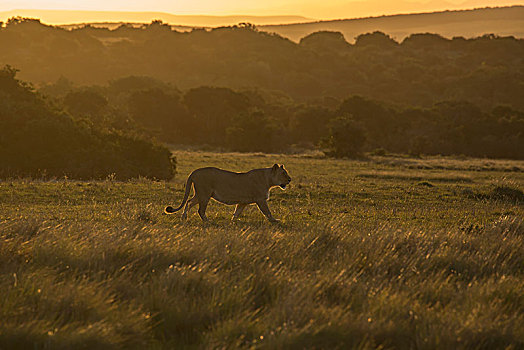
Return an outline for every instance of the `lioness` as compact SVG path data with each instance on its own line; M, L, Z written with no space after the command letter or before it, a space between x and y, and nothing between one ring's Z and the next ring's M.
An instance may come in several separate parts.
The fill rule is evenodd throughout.
M269 192L272 187L278 186L284 189L290 183L291 179L283 165L274 164L271 168L255 169L245 173L240 173L232 172L212 167L201 168L194 171L190 174L187 180L184 197L181 204L177 209L170 206L165 207L165 213L170 214L177 212L185 205L184 211L182 215L182 220L187 219L188 211L197 204L199 204L198 212L201 218L205 222L209 221L205 213L210 197L222 203L230 205L237 204L232 219L233 220L237 219L248 204L256 203L261 212L265 215L270 222L277 222L270 212L267 202L269 196ZM189 195L191 188L193 184L195 193L192 198L188 200Z

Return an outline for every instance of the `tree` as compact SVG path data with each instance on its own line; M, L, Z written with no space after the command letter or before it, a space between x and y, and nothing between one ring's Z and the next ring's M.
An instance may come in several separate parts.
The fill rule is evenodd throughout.
M252 151L269 152L276 152L281 146L276 137L277 128L273 120L266 116L264 112L260 110L256 110L250 113L240 114L233 118L231 125L227 130L227 140L228 145L232 150L244 152Z
M320 31L308 35L300 40L300 46L312 49L313 50L326 53L333 54L333 52L341 52L343 53L348 50L352 47L345 39L342 33L338 32L328 31Z
M145 90L136 91L130 95L128 102L128 106L131 117L139 124L147 129L149 133L158 137L166 142L175 143L190 143L194 141L195 133L195 122L193 117L188 113L186 108L181 102L178 94L158 88L153 88Z
M388 35L380 31L376 31L372 33L361 34L356 37L355 46L360 47L370 46L374 46L378 48L390 48L397 47L399 44L393 39Z
M237 115L243 113L247 113L249 106L249 99L244 95L227 88L205 87L199 87L188 91L184 96L183 102L187 107L188 111L194 116L198 125L200 141L214 145L218 145L223 144L226 137L226 130L231 124L231 119Z
M313 145L318 145L318 143L327 133L327 125L333 116L333 112L326 108L320 107L304 107L294 115L290 126L295 142L310 143Z
M74 91L67 94L64 99L64 104L70 113L79 117L88 117L92 119L101 119L101 116L108 105L107 99L101 94L93 90L85 89L86 90Z
M342 102L337 111L338 115L351 115L353 120L366 130L367 139L372 149L381 147L388 149L391 139L389 138L394 137L399 121L397 120L395 111L380 102L359 96L351 96Z
M361 156L363 147L366 141L365 133L361 126L347 115L332 119L328 126L329 132L328 136L323 141L323 145L329 150L325 153L338 158L343 157L347 157L352 158Z

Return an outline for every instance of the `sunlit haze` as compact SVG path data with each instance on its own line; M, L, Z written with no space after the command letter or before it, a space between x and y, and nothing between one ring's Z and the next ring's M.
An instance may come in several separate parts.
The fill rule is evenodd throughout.
M0 11L8 11L24 9L112 11L165 12L182 15L255 15L259 16L278 15L296 15L319 19L349 18L395 14L460 9L467 9L488 6L492 7L524 4L524 1L498 0L470 0L466 1L454 0L445 1L441 0L427 1L418 0L406 1L384 0L354 1L330 0L321 2L310 0L268 0L264 1L246 0L224 0L219 2L214 0L185 0L181 1L161 0L80 0L76 1L54 0L9 0L0 2ZM63 18L60 22L67 22L67 18ZM107 20L114 20L114 18L107 18Z

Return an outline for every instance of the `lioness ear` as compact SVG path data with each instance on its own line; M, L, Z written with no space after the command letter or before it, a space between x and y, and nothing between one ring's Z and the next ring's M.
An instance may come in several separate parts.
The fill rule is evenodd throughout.
M272 168L273 172L274 171L278 170L279 166L278 164L274 164Z
M282 169L284 169L284 165L283 164L279 167Z

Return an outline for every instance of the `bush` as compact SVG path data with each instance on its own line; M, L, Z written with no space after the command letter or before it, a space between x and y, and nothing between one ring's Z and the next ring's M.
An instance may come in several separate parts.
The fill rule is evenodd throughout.
M127 179L141 176L151 178L168 180L174 176L176 163L168 149L143 138L110 130L106 130L86 125L68 116L64 112L51 107L27 84L16 79L16 70L8 66L0 70L0 152L0 178L24 176L39 177L66 177L80 179L105 178L113 174L117 179Z
M372 153L372 155L379 156L385 156L387 155L387 151L383 148L376 148Z
M490 194L491 198L500 200L504 200L512 202L518 202L516 203L524 202L524 192L519 189L511 187L507 185L498 185L492 190Z

